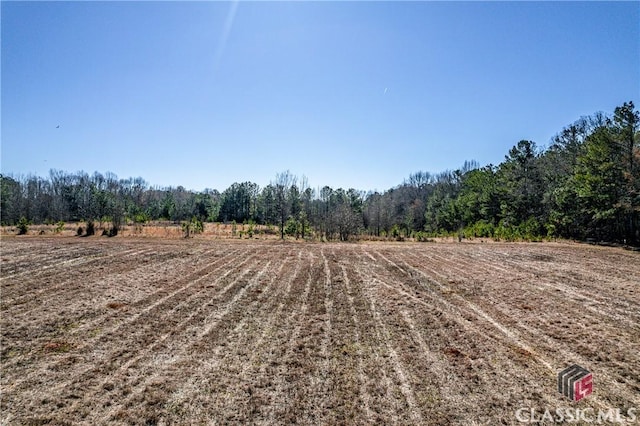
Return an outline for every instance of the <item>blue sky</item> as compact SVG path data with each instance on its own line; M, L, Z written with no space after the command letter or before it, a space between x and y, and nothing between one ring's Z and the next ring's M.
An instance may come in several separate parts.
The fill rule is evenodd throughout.
M113 172L120 177L141 176L153 185L224 189L234 182L252 181L264 186L284 169L308 177L310 185L385 190L400 183L412 172L453 170L472 158L483 164L501 162L510 147L526 138L544 147L555 133L578 118L599 111L609 112L629 99L640 105L640 2L26 2L2 2L1 105L1 173L48 175L49 169Z

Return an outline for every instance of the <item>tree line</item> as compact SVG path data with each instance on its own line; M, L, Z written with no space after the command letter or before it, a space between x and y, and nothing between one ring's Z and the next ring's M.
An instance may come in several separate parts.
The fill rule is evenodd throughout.
M209 189L199 192L187 190L183 187L153 187L141 178L120 179L112 173L72 173L52 169L47 177L32 176L20 177L0 175L0 212L2 225L15 225L21 221L44 223L84 221L110 226L115 232L126 222L143 223L153 220L227 222L277 225L281 237L289 236L344 240L365 235L383 238L426 238L431 236L456 234L468 237L484 237L511 240L554 237L624 242L637 245L640 240L640 115L632 102L625 102L611 114L599 113L579 119L556 134L548 147L541 149L532 141L522 140L512 147L499 165L480 166L476 161L466 161L460 169L434 174L423 172L413 173L400 185L382 192L374 192L330 187L312 188L305 177L300 178L287 171L277 175L270 184L262 188L251 182L235 183L222 192Z

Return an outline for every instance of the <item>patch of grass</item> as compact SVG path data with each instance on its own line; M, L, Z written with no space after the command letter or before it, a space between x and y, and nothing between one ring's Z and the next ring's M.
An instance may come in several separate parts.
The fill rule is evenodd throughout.
M64 333L72 330L78 327L80 325L76 322L68 322L70 323L66 323L59 326L57 328L58 331Z
M88 336L91 338L98 336L101 332L102 330L101 328L97 328L92 330L88 333Z
M0 355L0 360L4 361L12 358L20 354L22 352L21 351L15 348L12 348L8 349L4 349Z

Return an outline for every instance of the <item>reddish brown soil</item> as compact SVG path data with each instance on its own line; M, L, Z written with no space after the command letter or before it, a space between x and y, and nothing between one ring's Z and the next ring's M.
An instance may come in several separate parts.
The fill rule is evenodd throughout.
M529 244L370 243L366 244L277 243L268 241L65 238L27 236L2 238L0 424L284 424L517 424L516 409L574 407L599 409L640 407L640 255L619 249L559 243ZM556 372L576 362L594 373L594 393L576 404L556 393Z

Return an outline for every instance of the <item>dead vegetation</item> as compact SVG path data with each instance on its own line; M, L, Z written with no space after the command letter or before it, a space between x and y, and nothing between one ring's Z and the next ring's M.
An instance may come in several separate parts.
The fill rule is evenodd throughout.
M298 424L517 424L514 412L521 407L575 406L556 393L556 372L576 362L594 373L595 393L575 405L584 409L640 407L640 259L637 254L618 249L571 244L413 244L409 243L325 244L238 241L29 237L2 239L0 423L7 424Z

